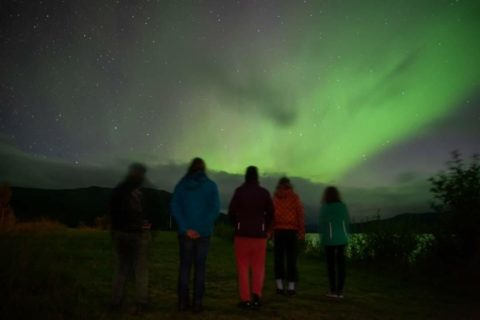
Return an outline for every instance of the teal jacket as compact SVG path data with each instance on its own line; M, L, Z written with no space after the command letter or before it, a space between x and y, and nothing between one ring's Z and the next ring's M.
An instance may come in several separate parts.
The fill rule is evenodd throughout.
M319 224L320 228L320 237L323 245L328 246L345 245L348 243L350 220L347 207L342 202L337 202L333 203L323 204L320 211L320 220Z
M179 234L185 234L188 229L196 230L203 238L211 235L213 231L213 227L216 220L220 213L219 193L216 183L211 180L202 172L192 174L187 175L181 179L179 183L176 185L170 205L171 213L177 224Z

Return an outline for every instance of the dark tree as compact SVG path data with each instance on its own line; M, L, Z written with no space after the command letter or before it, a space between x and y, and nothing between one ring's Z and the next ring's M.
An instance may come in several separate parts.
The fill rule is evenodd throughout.
M451 258L455 257L460 258L468 258L479 257L480 251L480 156L474 155L470 161L466 162L457 150L452 153L452 159L448 161L446 170L430 178L431 188L434 198L432 205L433 209L440 214L440 227L436 235L440 245L445 253Z

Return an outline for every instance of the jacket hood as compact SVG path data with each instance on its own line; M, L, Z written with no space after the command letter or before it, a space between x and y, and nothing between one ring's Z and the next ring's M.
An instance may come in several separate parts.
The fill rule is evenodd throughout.
M295 196L295 193L292 188L280 188L275 191L275 197L280 198L287 198Z
M182 183L185 185L186 189L190 189L191 190L199 188L208 180L208 178L204 172L196 172L194 173L185 175L182 180Z

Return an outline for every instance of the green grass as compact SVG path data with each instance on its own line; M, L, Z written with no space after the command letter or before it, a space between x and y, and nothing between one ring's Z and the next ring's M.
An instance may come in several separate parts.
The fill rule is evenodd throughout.
M208 263L207 288L205 303L206 312L202 315L178 314L176 310L176 287L178 256L177 251L178 247L175 233L155 233L151 246L150 277L151 310L144 319L243 319L247 317L257 319L475 319L478 299L461 289L461 283L457 289L441 281L435 284L431 283L431 278L421 278L370 266L349 265L346 288L346 300L334 301L325 297L327 286L324 262L318 258L301 255L299 263L301 280L297 296L291 298L275 296L272 274L272 252L268 253L267 275L264 296L265 307L260 311L242 312L235 307L238 301L235 266L232 244L227 240L216 238L212 241ZM133 285L129 284L127 304L122 312L112 315L107 312L111 286L113 263L110 237L108 232L93 230L73 230L69 229L45 233L20 232L0 235L0 319L133 319Z

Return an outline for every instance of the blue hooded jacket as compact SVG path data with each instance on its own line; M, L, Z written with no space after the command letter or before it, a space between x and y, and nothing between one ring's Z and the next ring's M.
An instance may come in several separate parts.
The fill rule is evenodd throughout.
M176 186L171 201L171 213L177 222L179 234L185 234L188 229L196 230L203 238L211 235L213 231L213 227L216 220L220 213L220 205L218 189L216 183L209 179L204 172L198 172L184 176Z

